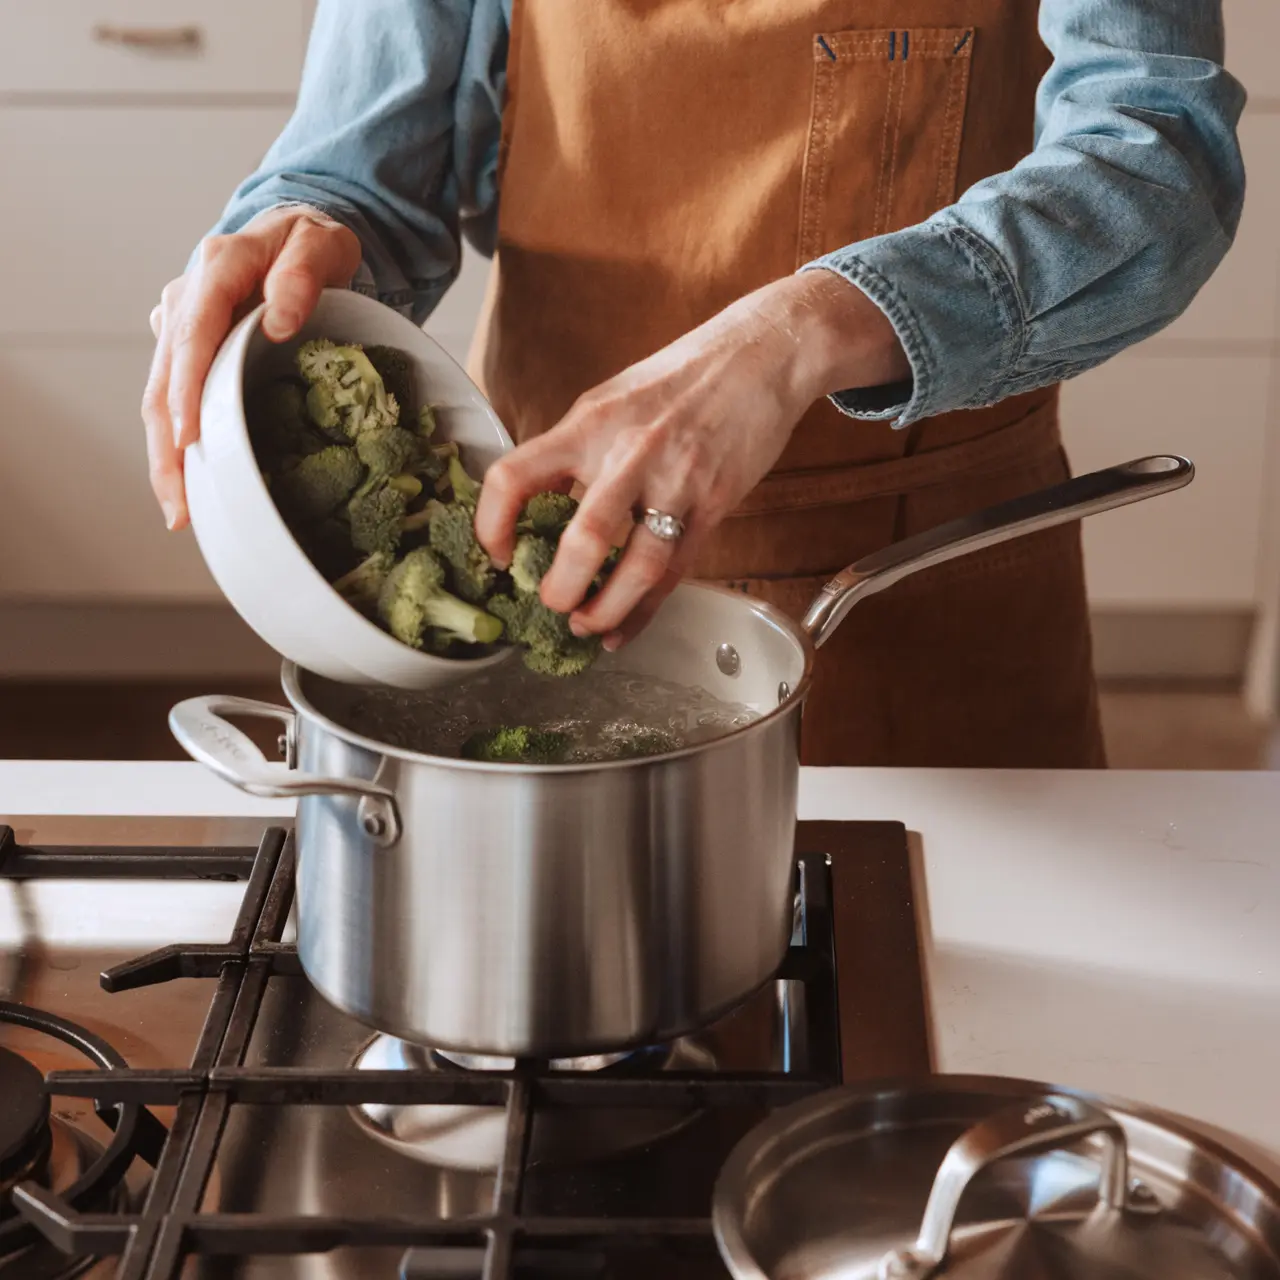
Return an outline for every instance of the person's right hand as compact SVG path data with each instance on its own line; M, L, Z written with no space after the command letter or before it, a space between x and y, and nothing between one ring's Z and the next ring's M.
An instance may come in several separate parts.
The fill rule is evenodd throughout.
M142 403L152 488L171 531L185 526L187 517L181 453L198 438L200 404L205 380L215 355L236 319L261 298L267 304L262 326L267 338L280 343L293 337L311 313L324 287L348 287L361 261L361 243L351 230L317 210L296 205L264 211L235 234L211 236L202 243L197 265L165 287L159 305L151 312L151 327L158 341Z

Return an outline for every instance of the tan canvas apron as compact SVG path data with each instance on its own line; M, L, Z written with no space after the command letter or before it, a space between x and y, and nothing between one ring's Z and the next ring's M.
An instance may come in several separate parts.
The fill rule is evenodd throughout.
M1031 0L514 0L502 149L499 243L490 299L471 365L517 440L554 426L579 394L666 344L738 297L836 246L916 223L983 177L1010 167L1031 147L1034 92L1047 64ZM803 729L805 763L934 766L1074 767L1103 764L1077 525L931 570L860 606L821 652ZM734 584L799 616L826 576L867 552L931 525L1066 477L1054 389L1014 397L993 408L947 414L905 429L849 420L824 401L807 414L774 472L719 531L696 567L697 576Z

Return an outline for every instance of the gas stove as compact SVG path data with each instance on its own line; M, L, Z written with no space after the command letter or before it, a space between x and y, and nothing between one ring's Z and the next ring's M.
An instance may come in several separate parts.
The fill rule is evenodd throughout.
M677 1042L627 1054L554 1062L518 1062L448 1054L377 1035L326 1004L303 978L292 942L293 844L289 831L241 822L111 821L32 820L0 831L0 1279L242 1277L246 1280L561 1277L723 1277L709 1218L714 1179L733 1145L773 1109L844 1081L927 1072L930 1058L910 855L904 828L888 823L799 824L797 841L795 931L778 977L725 1019Z

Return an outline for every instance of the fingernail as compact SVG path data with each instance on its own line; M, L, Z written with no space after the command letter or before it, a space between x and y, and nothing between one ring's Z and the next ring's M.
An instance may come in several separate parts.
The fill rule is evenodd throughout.
M615 652L623 645L623 635L619 632L612 632L603 639L602 644L603 649L607 652Z
M181 414L171 410L171 419L174 443L175 447L181 449L182 445L182 438L183 424Z
M296 316L292 314L270 310L265 315L262 323L263 331L269 339L281 341L291 336L298 326Z
M571 617L569 624L570 630L575 637L584 638L590 634L589 628L584 621L576 617Z
M178 518L178 510L176 505L172 501L166 500L161 505L167 529L171 531L175 528Z

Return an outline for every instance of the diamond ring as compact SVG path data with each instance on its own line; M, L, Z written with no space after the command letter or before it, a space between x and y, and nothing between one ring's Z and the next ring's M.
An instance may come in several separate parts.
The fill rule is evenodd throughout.
M684 524L677 516L652 508L646 508L640 513L644 527L655 537L664 542L674 542L681 539L685 531Z

